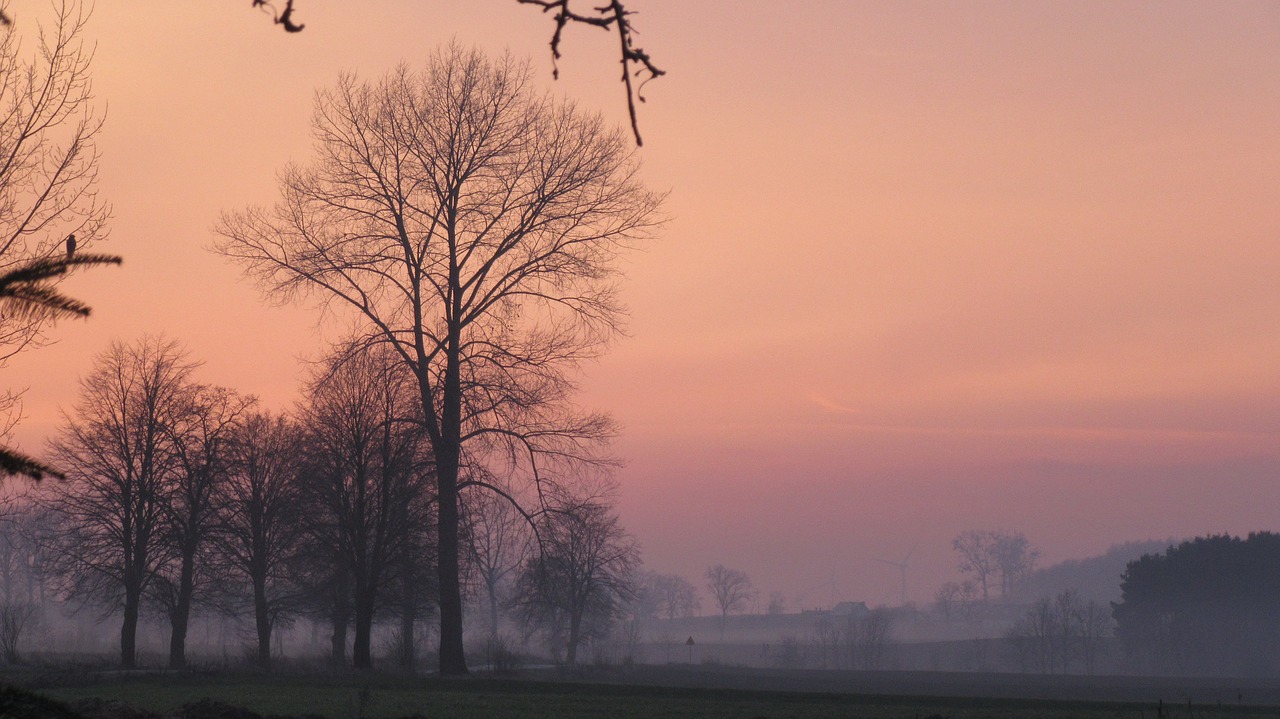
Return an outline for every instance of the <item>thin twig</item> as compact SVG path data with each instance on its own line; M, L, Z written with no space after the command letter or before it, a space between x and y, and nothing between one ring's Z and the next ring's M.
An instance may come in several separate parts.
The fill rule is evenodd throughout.
M553 77L558 79L558 61L561 57L560 44L564 27L571 22L607 29L616 29L620 46L620 61L622 65L622 80L626 88L629 116L637 146L643 145L638 126L636 101L645 102L642 92L644 84L666 73L654 65L648 53L633 44L634 30L628 18L633 13L627 10L621 0L610 0L609 4L593 8L595 14L580 14L569 7L570 0L516 0L522 4L536 5L546 12L554 12L553 18L555 27L550 43L553 65ZM637 88L632 84L633 66L635 76L647 75Z

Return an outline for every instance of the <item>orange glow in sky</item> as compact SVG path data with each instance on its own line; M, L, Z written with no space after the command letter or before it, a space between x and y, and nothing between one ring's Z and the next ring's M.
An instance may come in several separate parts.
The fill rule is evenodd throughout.
M695 579L714 562L747 569L761 591L783 590L796 608L828 605L833 571L838 599L896 602L899 574L874 558L899 559L914 545L909 596L921 603L956 572L949 540L964 529L1021 529L1050 562L1102 552L1113 542L1280 528L1280 7L1272 3L910 3L631 0L640 43L669 74L645 87L640 113L645 179L670 194L664 238L626 261L629 334L603 360L583 367L583 404L611 411L620 422L622 520L643 544L646 565ZM5 384L29 387L19 441L37 453L77 394L75 382L111 340L162 332L184 341L205 365L199 375L287 409L297 396L301 359L318 355L324 341L311 307L268 307L234 267L208 251L219 211L275 202L277 170L309 159L311 97L345 70L376 78L400 61L415 65L448 40L530 57L540 82L621 124L627 120L612 36L583 27L566 30L558 83L551 80L549 18L509 0L338 3L297 0L305 32L287 36L245 3L99 3L93 19L95 96L106 113L99 191L114 207L110 241L96 249L123 255L126 264L74 277L67 289L94 306L92 319L57 326L58 344L19 356L5 371ZM12 13L23 24L44 8L24 1Z

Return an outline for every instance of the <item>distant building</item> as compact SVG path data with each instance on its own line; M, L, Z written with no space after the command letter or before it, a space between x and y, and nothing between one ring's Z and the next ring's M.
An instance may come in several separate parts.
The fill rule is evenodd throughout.
M836 604L828 613L828 616L836 617L849 618L856 620L860 620L871 613L865 602L859 601L844 601Z

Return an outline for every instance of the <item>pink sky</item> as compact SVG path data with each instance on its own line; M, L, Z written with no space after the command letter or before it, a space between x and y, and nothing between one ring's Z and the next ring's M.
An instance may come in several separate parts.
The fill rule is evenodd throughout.
M712 562L745 568L765 594L778 589L807 607L828 604L833 571L838 599L896 601L898 575L873 558L898 559L919 541L910 576L910 597L921 602L955 572L949 539L967 528L1023 530L1049 562L1098 553L1121 541L1280 528L1280 241L1280 11L1274 3L900 3L631 0L641 44L670 75L648 85L641 115L645 176L652 187L671 191L664 239L627 262L631 333L603 360L584 368L584 404L612 411L624 427L621 510L652 568L696 577ZM419 0L412 3L297 0L306 31L290 37L240 2L99 3L91 26L98 40L94 87L109 121L102 137L101 192L115 207L109 249L127 263L77 277L68 288L94 306L93 318L57 327L58 344L20 357L5 370L8 385L29 386L21 442L37 452L97 354L111 341L160 331L183 340L205 365L201 375L287 408L297 394L298 361L322 347L310 308L268 308L234 268L207 251L217 212L275 200L274 173L287 162L308 160L311 95L346 69L375 78L401 60L414 65L449 39L531 58L541 82L620 123L626 119L612 36L578 27L568 32L559 83L550 80L549 20L511 0ZM23 2L12 10L22 24L44 4Z

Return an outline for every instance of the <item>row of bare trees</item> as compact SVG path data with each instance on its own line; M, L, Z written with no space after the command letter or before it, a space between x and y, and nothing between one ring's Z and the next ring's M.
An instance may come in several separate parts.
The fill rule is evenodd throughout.
M269 664L272 626L291 613L329 603L338 646L345 647L346 623L351 616L355 629L353 656L356 666L368 666L371 619L390 583L402 577L409 559L427 555L412 546L430 527L424 520L420 436L405 419L403 383L390 383L385 362L370 354L323 363L309 383L307 400L292 419L260 412L251 397L193 380L194 364L175 341L146 337L135 344L115 344L100 357L94 370L81 383L81 395L52 448L53 461L67 472L67 481L46 485L48 503L60 528L49 554L69 596L122 611L121 663L135 666L138 617L145 600L162 610L171 624L170 666L186 664L185 640L194 602L217 603L232 611L253 608L260 663Z
M1113 620L1110 608L1096 600L1085 600L1074 590L1065 590L1052 597L1043 597L1034 602L1014 623L1005 634L1015 656L1018 665L1022 670L1046 674L1059 673L1066 674L1079 667L1087 674L1093 674L1106 640L1112 633Z
M877 670L886 668L894 639L895 611L883 606L863 612L854 613L841 617L822 618L804 637L792 635L784 636L776 648L770 648L771 659L777 667L789 669L803 668Z
M369 354L322 363L309 382L307 398L293 418L259 411L253 398L193 379L195 365L175 341L152 337L130 344L115 343L81 382L81 394L52 447L52 460L67 473L67 481L46 485L45 498L60 529L49 552L67 595L122 611L121 665L135 666L138 617L145 600L163 610L171 625L170 666L184 666L186 633L196 601L253 609L260 662L269 664L271 628L283 615L329 601L337 634L344 634L348 615L355 625L354 662L368 667L371 619L391 584L409 573L408 563L428 554L417 547L431 527L423 518L426 499L421 435L404 410L404 382L394 383L382 358Z
M37 547L62 596L121 612L121 665L135 667L139 616L146 607L160 611L170 623L170 666L186 664L186 636L195 605L254 617L258 662L270 666L272 629L300 614L331 623L334 660L344 661L350 631L351 660L357 668L372 666L372 630L377 617L398 621L399 664L412 667L417 624L438 606L433 561L438 538L432 506L439 501L438 479L412 376L383 346L339 346L313 369L298 409L286 416L261 411L253 398L194 379L197 366L176 341L149 336L131 344L115 343L81 382L81 394L51 446L51 457L68 478L39 487L45 541ZM519 611L523 626L564 648L571 664L583 639L603 634L634 600L639 552L609 503L610 482L600 478L543 500L546 510L525 514L503 496L475 488L466 491L462 537L468 549L464 576L488 596L491 633L496 633L498 610ZM11 565L26 563L0 551L0 579ZM5 592L13 592L18 582L5 581Z

